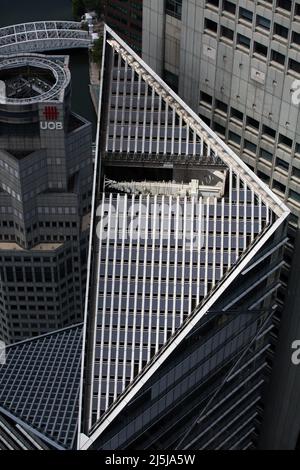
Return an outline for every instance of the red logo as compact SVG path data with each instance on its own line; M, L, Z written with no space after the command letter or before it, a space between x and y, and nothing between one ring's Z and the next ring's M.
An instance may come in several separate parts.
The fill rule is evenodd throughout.
M54 106L45 106L43 114L44 116L47 121L54 121L58 119L59 115L59 113L56 107Z

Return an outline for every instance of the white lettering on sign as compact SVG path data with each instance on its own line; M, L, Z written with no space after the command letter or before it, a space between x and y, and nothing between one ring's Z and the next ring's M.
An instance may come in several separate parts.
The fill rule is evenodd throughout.
M63 130L63 123L61 122L43 121L45 122L40 122L40 128L43 130Z

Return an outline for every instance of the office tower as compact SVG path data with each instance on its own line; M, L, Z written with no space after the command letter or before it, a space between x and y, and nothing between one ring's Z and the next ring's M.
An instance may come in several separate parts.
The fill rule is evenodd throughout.
M143 0L104 0L102 5L105 22L119 34L126 42L129 45L141 56L142 50L142 18Z
M276 343L278 325L276 292L280 286L279 276L286 237L286 221L289 211L280 200L204 122L200 119L118 35L106 26L104 35L98 130L93 193L85 321L81 324L10 346L6 352L6 364L0 367L0 414L12 429L15 421L49 447L87 449L180 449L255 448L257 444ZM26 355L28 366L25 371L19 358ZM21 397L13 394L22 387ZM35 374L40 366L43 374ZM40 351L38 363L35 350Z
M285 252L285 264L281 272L282 286L278 291L278 301L284 311L276 371L267 413L266 429L268 436L261 441L263 446L294 448L300 435L300 413L293 395L295 390L300 390L300 377L291 361L291 343L300 337L298 274L299 270L300 160L300 118L298 98L300 71L300 2L287 0L264 0L252 1L204 0L188 1L172 0L152 2L145 0L143 4L143 57L179 94L192 108L288 206L291 211L288 230L289 240ZM278 408L284 396L284 404Z
M88 232L89 199L91 194L92 168L91 144L92 138L91 124L71 111L71 81L67 56L48 56L33 54L0 56L0 287L1 336L8 343L45 333L82 320L83 310L83 291L85 287L84 270L85 254Z

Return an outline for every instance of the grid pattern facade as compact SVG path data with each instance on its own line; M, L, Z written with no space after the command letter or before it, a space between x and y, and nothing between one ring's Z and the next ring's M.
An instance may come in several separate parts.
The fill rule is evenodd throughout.
M292 222L296 227L299 214L299 158L300 146L298 105L292 103L292 93L297 89L292 83L300 77L300 45L299 26L300 4L295 1L281 1L235 2L216 0L175 2L182 4L182 11L177 15L161 1L155 7L144 1L144 45L143 58L160 73L175 74L179 83L179 94L243 159L288 205L294 215ZM179 50L177 54L168 45L169 38L177 43ZM151 34L149 27L157 22L158 26ZM177 30L169 26L170 22L176 24ZM159 49L155 44L164 44ZM166 25L165 33L162 25Z
M4 413L8 412L28 425L35 431L43 435L61 448L73 446L77 428L80 370L82 343L82 326L77 326L14 345L7 348L6 355L6 363L0 367L0 405Z
M143 4L142 0L118 0L114 1L110 0L104 0L103 5L104 15L106 23L110 25L138 54L141 54L142 48L142 12Z
M94 372L93 410L94 420L98 419L109 406L182 324L230 268L235 265L240 255L254 239L270 222L265 206L251 205L251 192L246 195L241 191L238 205L235 199L225 204L224 199L210 198L205 199L139 196L103 195L101 220L99 230L100 239L99 254L99 290ZM145 210L139 212L139 218L135 221L133 210L144 206ZM107 225L104 220L104 210L107 215ZM132 227L128 234L126 227Z
M300 43L299 34L300 4L298 0L269 0L247 1L199 0L179 1L182 5L181 15L175 15L172 9L165 10L165 2L159 0L155 3L145 0L143 4L143 57L157 72L163 74L171 85L176 85L180 95L200 116L248 165L287 205L291 211L288 230L289 238L285 251L285 263L281 273L282 285L277 294L282 310L287 311L283 316L283 335L279 346L278 365L274 373L273 400L269 399L272 409L266 412L270 424L266 428L269 435L268 445L272 448L294 445L299 441L300 417L292 398L295 387L296 375L290 363L290 352L288 346L299 334L300 328L298 310L299 299L298 295L299 259L295 254L299 252L300 176L300 122L299 103ZM284 394L290 406L279 413L277 405Z

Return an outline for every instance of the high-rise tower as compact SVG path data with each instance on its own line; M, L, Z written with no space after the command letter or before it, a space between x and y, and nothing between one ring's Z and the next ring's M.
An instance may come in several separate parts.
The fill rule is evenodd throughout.
M143 59L167 81L192 108L288 206L291 211L288 230L289 240L285 252L285 264L281 272L282 286L278 291L278 303L284 311L276 372L272 389L274 396L268 400L270 408L267 412L269 436L261 445L288 448L293 448L300 439L300 413L294 395L300 391L300 373L291 360L291 344L300 337L299 303L300 201L300 110L299 97L300 63L300 4L298 0L259 0L255 1L215 0L159 0L155 2L143 0ZM285 404L279 408L277 403L282 403L282 396Z
M67 56L46 56L34 54L22 54L13 56L0 56L0 260L0 289L1 334L4 340L11 342L33 335L37 335L76 322L83 317L83 273L80 266L85 264L84 244L88 226L89 199L91 195L92 167L91 143L92 137L91 124L71 111L71 80Z

